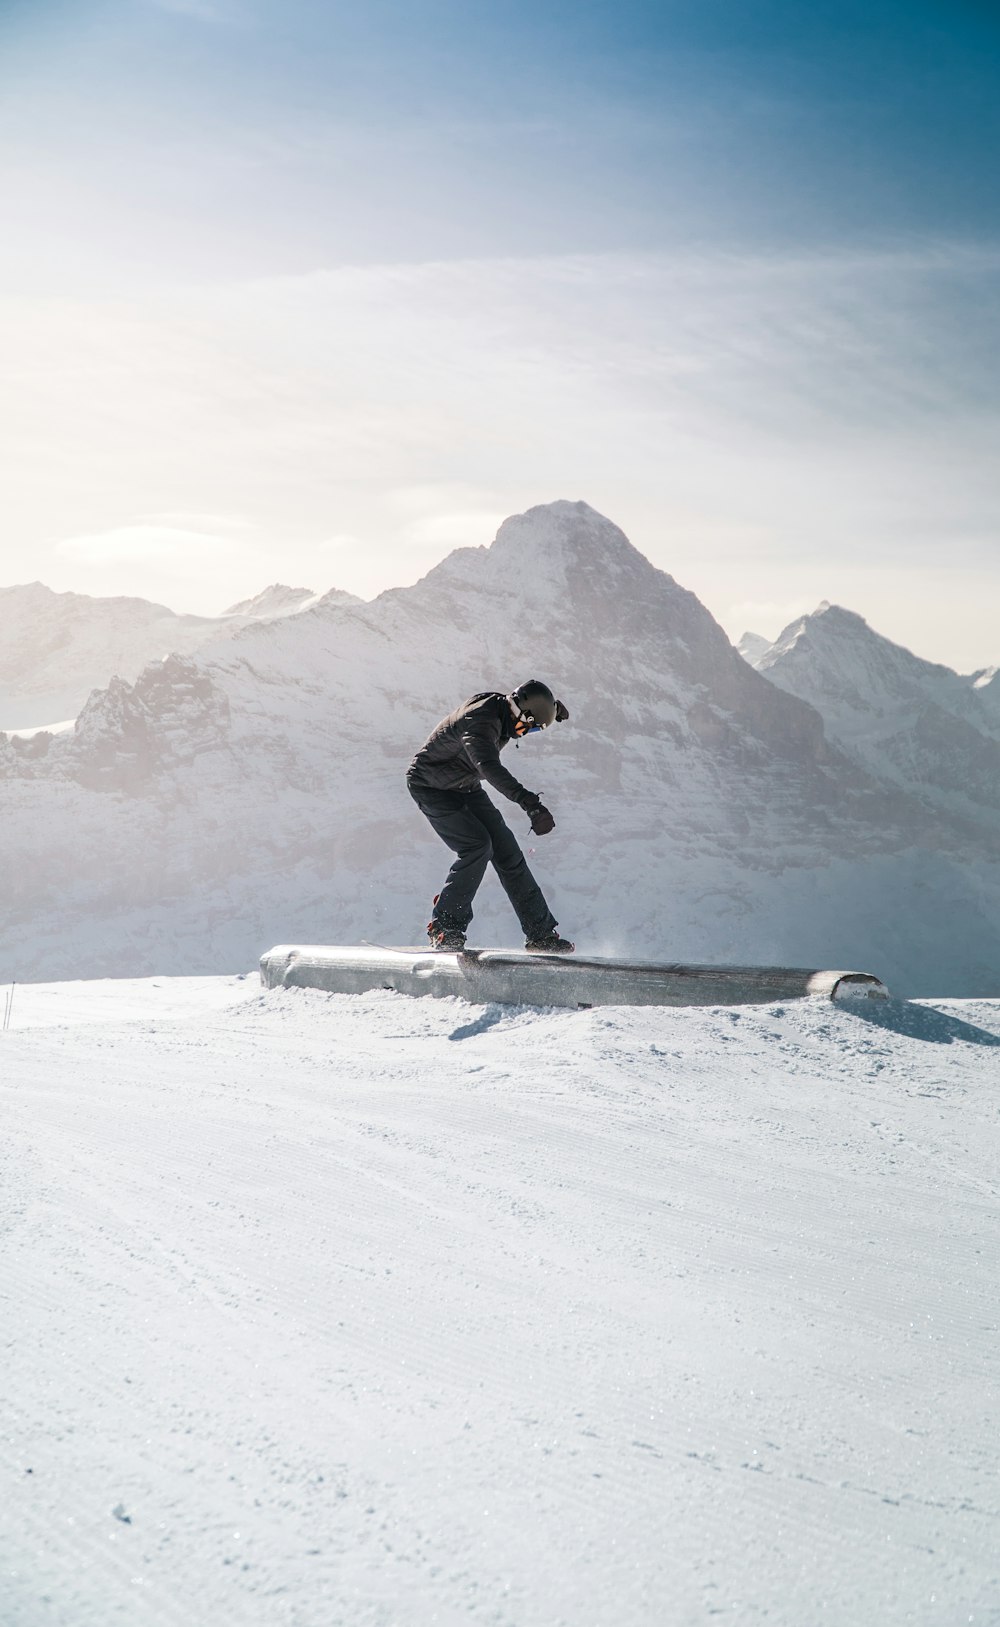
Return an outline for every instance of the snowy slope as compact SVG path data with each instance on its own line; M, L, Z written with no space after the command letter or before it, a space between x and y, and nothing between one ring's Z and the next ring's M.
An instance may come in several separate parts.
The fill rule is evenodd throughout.
M933 805L1000 830L1000 692L993 672L963 676L946 667L927 662L875 632L859 615L826 603L818 611L791 624L767 650L751 658L757 669L780 687L815 706L823 716L828 736L873 773L904 787Z
M1000 1004L850 1010L823 1003L724 1011L480 1012L456 1002L260 991L250 979L21 989L0 1048L6 1313L0 1511L4 1627L202 1627L432 1627L660 1627L726 1616L739 1622L940 1627L995 1621L999 1586L996 1417Z
M70 735L0 743L0 803L11 873L0 959L17 977L240 968L274 941L415 941L448 858L412 806L402 782L406 763L438 718L474 690L539 676L552 682L569 706L572 721L505 753L518 777L552 804L559 824L553 838L535 841L532 860L562 924L585 949L671 958L859 966L882 974L899 992L993 992L1000 963L1000 879L995 838L941 817L830 748L818 713L752 671L698 600L640 555L615 526L582 503L554 503L506 521L491 547L459 549L416 585L348 606L331 596L295 616L253 624L188 660L176 656L92 697ZM490 884L476 919L479 942L514 940L509 910ZM513 805L507 812L523 837L527 822Z
M165 607L139 598L119 597L103 598L71 593L57 593L38 583L0 589L0 730L32 729L75 717L91 692L116 676L132 682L147 664L169 653L192 654L211 640L234 633L250 620L295 612L318 597L309 590L273 586L218 618L180 615Z

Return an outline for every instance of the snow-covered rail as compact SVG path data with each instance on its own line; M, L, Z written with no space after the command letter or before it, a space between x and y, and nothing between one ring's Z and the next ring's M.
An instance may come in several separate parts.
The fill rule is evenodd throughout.
M687 1006L731 1004L761 1004L810 996L833 999L886 998L889 992L879 978L862 972L731 966L690 966L599 957L531 955L514 950L476 950L458 954L391 948L282 945L269 950L261 959L261 980L265 987L310 987L337 993L365 993L382 987L413 995L457 996L474 1003L503 1003L545 1006L652 1005Z

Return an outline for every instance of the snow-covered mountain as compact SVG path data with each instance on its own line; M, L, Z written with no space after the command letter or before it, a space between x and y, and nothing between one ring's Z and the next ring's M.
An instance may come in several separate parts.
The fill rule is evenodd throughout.
M321 596L309 588L295 588L282 584L272 584L253 597L239 602L229 607L225 614L229 617L238 616L255 618L293 613L315 603ZM333 590L343 602L357 602L353 595Z
M771 641L761 635L748 631L741 638L736 646L742 657L752 665L756 666L760 658L771 648Z
M92 696L71 733L0 742L0 808L9 863L0 977L240 968L276 940L417 942L449 859L405 794L404 767L435 721L468 693L537 676L551 682L570 708L571 722L506 751L516 775L550 802L559 824L552 838L531 840L519 809L507 807L562 925L587 949L699 959L870 966L903 991L991 992L1000 962L999 836L926 805L829 744L818 711L752 670L696 598L648 562L613 524L582 503L555 502L506 521L492 546L458 550L416 584L356 605L327 598L291 617L252 623L189 658L176 655ZM508 906L488 887L474 929L479 942L517 940Z
M57 593L38 582L0 589L0 730L37 728L76 717L91 691L107 684L113 676L132 682L146 665L168 653L191 655L211 641L238 632L248 621L296 612L318 597L310 590L274 585L217 618L178 614L162 605L131 597L96 597L68 592ZM356 603L350 595L334 592L335 598Z
M823 717L829 739L876 775L909 790L935 807L1000 830L1000 686L996 670L965 676L924 660L875 632L859 615L826 602L817 611L792 623L773 644L747 659L774 684L814 706Z

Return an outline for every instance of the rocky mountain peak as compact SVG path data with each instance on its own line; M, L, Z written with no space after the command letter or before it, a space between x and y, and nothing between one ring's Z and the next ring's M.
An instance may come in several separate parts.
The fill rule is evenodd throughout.
M583 501L558 500L547 504L537 505L504 521L492 546L493 553L504 564L537 565L545 560L585 565L597 562L613 568L642 566L649 570L649 563L631 543L619 527Z
M791 624L754 664L776 686L814 706L821 714L831 741L860 760L875 774L910 789L920 800L995 828L1000 821L1000 712L988 682L984 687L944 666L926 661L872 629L859 614L829 603Z
M771 641L765 637L751 631L747 631L741 637L736 647L744 660L752 666L757 666L760 660L771 647Z
M348 606L365 604L364 600L356 595L338 588L331 588L322 594L316 595L314 603L317 608L328 609L336 609ZM299 608L308 608L306 604Z
M755 663L764 672L795 649L802 653L807 649L828 649L833 646L842 647L846 644L862 645L867 640L880 641L880 635L874 633L862 616L824 599L815 610L798 617L785 628L765 651L760 652Z
M250 618L286 614L301 608L307 600L316 598L314 590L310 588L296 587L276 583L267 587L256 595L231 606L223 613L228 616L242 616Z
M533 507L504 521L490 546L458 549L423 578L436 591L477 583L489 592L522 602L527 607L534 603L548 605L579 589L591 594L602 591L607 595L628 591L628 583L663 575L632 545L619 527L583 501L559 500Z
M873 629L860 614L824 600L814 613L801 617L786 627L759 661L759 669L777 683L794 667L810 673L809 684L831 695L852 693L863 695L866 710L886 693L897 699L904 693L932 690L966 696L970 682L943 665L926 661Z

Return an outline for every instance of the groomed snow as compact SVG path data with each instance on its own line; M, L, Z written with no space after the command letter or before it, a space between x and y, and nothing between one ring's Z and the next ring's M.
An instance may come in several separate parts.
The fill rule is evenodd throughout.
M1000 1533L996 1422L1000 1002L841 1008L819 1001L769 1008L560 1012L261 989L253 977L18 987L1 1049L5 1419L0 1534L2 1627L416 1627L477 1621L495 1627L670 1627L720 1616L796 1627L1000 1621Z

